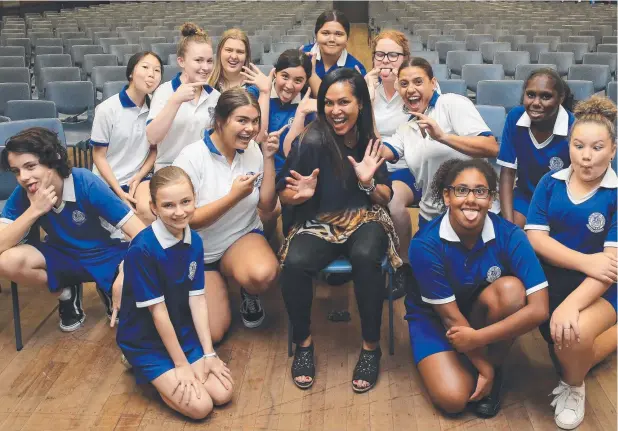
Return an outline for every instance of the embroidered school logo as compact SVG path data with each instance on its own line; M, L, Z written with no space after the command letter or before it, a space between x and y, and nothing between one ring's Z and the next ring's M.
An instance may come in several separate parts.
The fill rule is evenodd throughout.
M86 220L86 217L84 213L78 210L74 210L72 214L72 219L75 224L79 226L83 224Z
M189 266L189 279L192 280L193 280L196 272L197 265L195 261L192 261Z
M211 118L214 116L215 107L212 107L212 106L208 108L208 113Z
M563 168L564 167L564 163L562 159L558 157L552 157L549 162L549 168L553 171L559 170Z
M603 231L605 224L605 218L603 214L596 212L589 215L587 227L591 232L595 233L599 233Z
M288 121L287 123L289 127L290 125L290 128L293 122L295 117L291 117Z
M260 175L255 181L253 186L259 188L261 185L263 177L263 175ZM246 175L249 176L255 175L255 172L249 171L251 172L247 172Z
M501 275L501 271L500 267L496 266L493 266L488 269L486 280L490 283L492 283L498 279Z

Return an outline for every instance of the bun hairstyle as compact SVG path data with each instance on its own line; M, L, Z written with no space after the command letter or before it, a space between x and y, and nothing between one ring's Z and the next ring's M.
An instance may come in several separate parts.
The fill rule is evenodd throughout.
M610 136L612 143L616 144L616 131L617 107L609 98L602 96L593 96L588 99L577 104L573 112L576 118L573 129L579 124L591 122L605 126Z
M430 80L434 78L433 70L431 64L425 59L421 57L411 57L413 58L408 57L408 58L404 60L398 71L398 77L404 69L411 67L417 67L423 70L427 76Z
M184 57L189 43L191 42L211 44L211 40L207 34L204 30L193 23L188 22L183 24L180 28L180 30L182 37L178 45L177 52L177 57Z

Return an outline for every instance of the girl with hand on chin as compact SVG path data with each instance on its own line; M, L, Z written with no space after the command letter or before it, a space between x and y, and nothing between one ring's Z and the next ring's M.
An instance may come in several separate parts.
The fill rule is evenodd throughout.
M469 402L475 402L475 411L479 416L492 417L498 413L503 376L502 365L515 338L537 327L548 315L547 282L540 264L524 232L513 224L489 212L497 187L497 175L489 163L478 159L453 159L443 163L436 173L429 194L437 208L447 212L433 220L417 233L410 243L411 264L416 283L408 292L405 303L411 345L415 364L432 401L439 408L449 414L462 412Z
M546 172L562 170L570 165L568 136L575 119L570 111L572 102L569 88L556 71L549 69L540 69L532 72L524 84L523 105L512 109L507 116L497 162L501 166L500 179L500 206L503 217L523 228L525 224L529 206L535 187ZM514 190L515 178L518 184Z
M188 173L196 191L197 209L190 225L197 231L204 241L205 276L211 333L215 342L222 339L231 322L230 304L227 291L229 282L233 281L241 287L241 315L244 325L250 329L260 326L265 316L258 295L273 286L278 274L277 260L264 235L263 226L258 215L258 209L268 213L274 211L277 201L275 190L274 156L279 147L279 137L283 130L271 133L261 147L254 141L260 130L260 110L256 100L244 88L236 87L223 92L214 111L213 129L209 130L204 138L187 146L173 163Z
M186 23L180 29L183 36L178 45L177 59L181 72L171 80L161 85L154 95L148 116L146 131L146 135L150 144L156 147L157 155L155 165L155 171L162 167L170 165L184 147L189 144L203 138L206 129L212 120L212 112L220 95L219 91L211 87L207 82L213 69L213 52L210 39L202 29L191 23Z
M327 74L321 84L317 99L318 117L300 136L298 145L294 145L278 178L277 185L279 196L288 216L284 220L284 231L287 237L280 253L282 265L282 292L293 330L293 337L296 347L291 373L294 384L303 389L313 386L315 375L314 348L310 330L310 319L313 290L312 277L338 257L344 256L352 263L352 274L362 327L362 342L360 356L352 376L352 387L355 392L367 392L377 383L381 354L379 343L385 278L380 267L386 254L395 268L402 264L396 252L398 245L394 229L386 208L393 192L380 154L380 145L373 133L373 116L367 87L361 75L353 69L343 68Z
M346 16L341 12L337 10L329 10L324 12L317 18L315 26L315 43L302 46L301 50L311 55L313 69L309 80L309 84L313 94L317 95L322 80L326 74L341 67L357 69L361 75L365 75L366 71L363 65L347 51L347 45L350 34L350 23Z
M365 77L372 102L377 133L383 140L388 142L399 126L410 120L410 114L404 110L404 102L396 87L397 73L403 62L409 60L410 54L408 40L404 34L395 30L384 30L373 39L373 68ZM387 163L390 178L392 182L393 196L388 206L401 246L400 255L404 263L396 272L393 286L395 297L399 297L405 295L405 286L410 283L411 272L408 255L408 248L412 235L412 226L408 209L413 204L419 202L423 192L417 185L414 176L406 164L405 159L401 158L397 163Z
M555 409L555 422L561 429L574 429L584 420L585 388L584 380L591 368L616 350L616 306L618 269L616 261L618 244L616 221L618 178L610 165L616 154L616 106L608 98L596 96L578 104L574 111L576 119L570 133L569 151L570 167L545 174L535 189L528 214L525 229L535 250L542 260L545 273L549 282L549 299L551 318L540 327L541 333L550 346L550 353L561 374L561 380L552 393L555 397L551 404Z
M232 398L233 382L230 371L215 352L209 326L209 320L204 283L203 245L200 236L188 227L195 212L195 194L190 178L181 168L166 166L153 175L150 186L152 212L157 215L156 221L133 239L126 256L123 302L117 334L117 342L132 369L138 383L152 383L168 406L191 419L203 419L212 411L213 406L227 403Z
M154 217L150 210L148 185L149 175L154 165L157 151L150 147L146 135L146 122L150 105L150 96L159 85L163 71L163 63L156 53L148 52L140 52L132 56L127 63L126 75L129 83L120 93L111 97L100 104L96 109L90 140L93 149L94 173L102 178L123 201L135 209L139 218L147 225L154 221Z

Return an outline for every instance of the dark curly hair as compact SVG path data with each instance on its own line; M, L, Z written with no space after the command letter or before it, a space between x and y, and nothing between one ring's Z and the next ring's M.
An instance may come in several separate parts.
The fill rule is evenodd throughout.
M470 169L476 169L484 176L487 181L490 192L490 196L495 197L498 181L498 177L494 169L488 162L483 159L469 159L465 160L457 159L450 159L441 164L433 178L430 188L431 198L441 212L445 210L445 206L443 194L443 190L452 184L456 177L465 170Z
M9 152L20 154L25 154L27 153L35 155L39 158L39 163L57 171L62 178L68 178L71 173L71 167L65 146L60 141L56 133L48 129L41 127L33 127L24 130L8 139L4 149L0 155L0 167L4 170L8 172L11 168L8 161L8 156Z

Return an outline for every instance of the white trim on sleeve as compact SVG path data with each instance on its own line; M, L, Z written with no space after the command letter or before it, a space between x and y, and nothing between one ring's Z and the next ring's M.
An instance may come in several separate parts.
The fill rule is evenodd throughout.
M141 302L136 302L136 307L139 308L145 308L165 301L164 295L147 301Z
M612 241L607 241L604 243L604 247L609 247L618 248L618 242Z
M548 287L548 283L549 282L545 281L541 283L526 290L526 296Z
M541 225L527 224L524 226L524 230L538 230L550 232L550 227L546 225Z
M196 296L203 295L205 293L205 289L203 287L202 289L196 290L190 290L189 292L189 296Z
M449 303L455 301L456 299L455 294L451 296L446 298L435 299L431 299L421 296L422 300L427 303L434 305L437 305Z
M122 227L134 214L133 210L130 210L120 222L115 226L117 230L118 229L121 229Z
M517 163L511 163L503 161L499 159L496 159L496 162L498 165L513 169L517 169Z
M12 223L15 221L7 218L0 218L0 223L7 224L7 225Z

